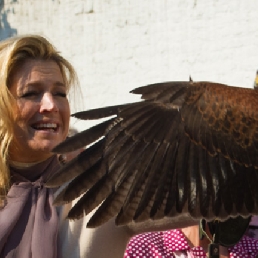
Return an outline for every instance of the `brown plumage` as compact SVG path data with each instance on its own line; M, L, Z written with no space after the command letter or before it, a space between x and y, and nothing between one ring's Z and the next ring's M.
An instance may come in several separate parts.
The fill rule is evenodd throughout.
M61 169L46 185L53 187L59 186L68 181L72 180L57 198L56 203L69 202L84 194L69 213L69 218L77 219L101 205L88 223L88 227L95 227L116 216L116 223L120 225L150 219L158 219L165 216L174 217L187 212L195 219L203 218L210 220L217 218L222 220L239 215L244 216L258 213L258 90L235 87L230 87L222 84L207 82L189 82L166 82L138 88L131 92L141 94L144 101L97 109L77 113L73 116L82 119L96 119L111 117L106 121L73 137L56 147L54 151L58 153L64 153L95 142L76 158Z

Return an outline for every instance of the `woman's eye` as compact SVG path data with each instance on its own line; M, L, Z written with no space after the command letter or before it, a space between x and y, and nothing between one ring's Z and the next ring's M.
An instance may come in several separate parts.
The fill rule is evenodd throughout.
M38 93L35 91L28 91L30 92L25 92L24 95L23 93L21 97L25 98L28 97L36 96Z
M68 95L64 92L58 92L54 95L66 98L67 96Z

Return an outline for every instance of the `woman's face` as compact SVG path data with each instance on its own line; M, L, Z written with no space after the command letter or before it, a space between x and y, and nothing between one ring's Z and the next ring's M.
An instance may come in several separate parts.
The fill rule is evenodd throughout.
M59 67L54 61L36 60L26 60L13 74L9 89L16 101L17 106L14 109L14 138L10 146L10 159L19 162L37 162L45 159L51 156L51 152L52 148L61 142L66 138L69 129L70 107L66 96L67 88Z

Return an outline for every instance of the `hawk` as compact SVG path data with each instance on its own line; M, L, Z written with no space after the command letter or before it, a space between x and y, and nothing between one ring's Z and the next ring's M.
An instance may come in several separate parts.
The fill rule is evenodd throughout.
M100 123L79 133L63 142L53 150L57 153L66 153L84 146L88 146L81 154L61 168L47 183L47 187L57 187L69 182L56 199L56 203L67 203L80 196L79 201L73 206L67 217L71 219L77 219L98 207L88 224L88 227L97 227L115 216L117 225L125 225L133 221L137 223L150 219L154 220L166 217L176 217L186 213L195 219L216 220L223 221L240 216L246 218L253 214L258 214L258 90L234 87L212 82L190 82L166 82L153 84L137 88L130 92L141 95L142 101L84 111L74 114L76 118L88 120L101 119Z

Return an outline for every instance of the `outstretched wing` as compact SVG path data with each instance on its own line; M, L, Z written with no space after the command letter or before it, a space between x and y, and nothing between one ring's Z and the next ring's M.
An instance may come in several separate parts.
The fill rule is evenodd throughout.
M109 119L73 137L56 147L54 151L58 153L64 153L80 147L86 144L93 144L76 158L67 164L56 174L51 178L47 185L51 187L59 186L68 181L70 182L57 198L56 203L69 202L80 196L82 196L69 213L69 218L76 219L88 213L98 206L97 210L89 222L87 227L96 227L115 216L117 225L127 224L133 221L144 221L150 218L155 219L166 217L174 217L187 212L195 219L203 218L210 220L217 218L221 220L240 215L245 216L258 213L258 94L256 90L234 87L208 82L166 82L138 88L131 92L141 94L144 101L86 111L73 115L81 119L97 119L110 117Z

